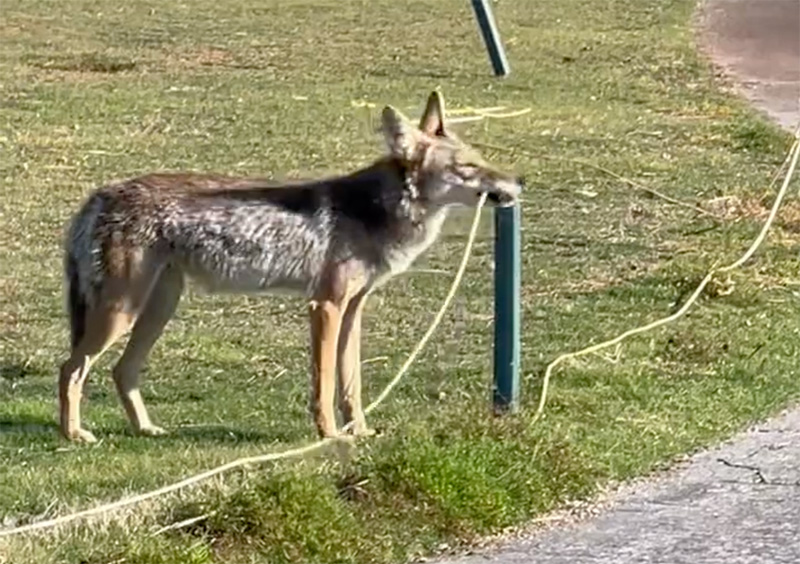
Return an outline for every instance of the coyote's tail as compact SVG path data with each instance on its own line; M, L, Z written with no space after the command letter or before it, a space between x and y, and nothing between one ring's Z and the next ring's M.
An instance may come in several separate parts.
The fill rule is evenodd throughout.
M84 336L86 319L87 303L86 299L82 291L79 279L79 273L77 261L71 251L67 250L65 269L67 288L67 305L70 322L71 344L73 350Z

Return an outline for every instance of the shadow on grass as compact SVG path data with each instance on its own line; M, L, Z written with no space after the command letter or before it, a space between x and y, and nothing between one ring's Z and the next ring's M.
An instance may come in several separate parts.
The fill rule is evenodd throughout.
M14 383L30 376L42 376L46 374L46 370L42 367L31 363L27 361L22 362L5 360L7 361L0 361L0 380L8 382L14 385Z
M51 434L58 428L53 418L42 414L21 412L23 413L4 414L0 413L0 434ZM8 386L13 390L17 383L29 377L40 377L46 374L46 370L42 367L27 361L23 362L9 361L0 361L0 382L4 386Z
M260 443L271 444L275 442L293 441L297 437L288 437L273 433L267 433L253 429L243 430L229 425L191 425L167 429L168 433L165 438L177 439L199 443L209 442L228 443Z
M41 415L21 413L23 414L5 415L0 414L0 434L44 434L51 435L57 431L57 424L53 419Z
M414 78L445 79L455 78L456 75L450 71L422 70L415 70L395 68L374 68L364 73L369 76L381 78L403 76ZM465 74L460 73L463 79ZM471 78L475 78L473 75Z

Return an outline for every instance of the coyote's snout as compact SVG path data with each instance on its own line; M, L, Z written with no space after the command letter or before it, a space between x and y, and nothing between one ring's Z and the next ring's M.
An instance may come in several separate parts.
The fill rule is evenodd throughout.
M276 289L296 291L310 300L311 350L311 409L319 433L325 437L337 434L333 397L338 386L341 416L353 434L368 433L361 404L360 343L361 314L367 297L380 282L405 269L436 239L449 207L456 205L475 206L483 192L498 206L514 203L522 182L489 166L475 151L446 131L442 99L435 91L430 97L419 127L414 126L389 106L382 113L382 128L390 154L366 168L342 177L280 185L264 180L189 174L154 174L98 188L87 200L72 221L67 238L65 266L72 339L71 355L61 368L59 386L61 432L69 439L94 441L93 435L81 427L79 407L83 386L92 363L114 342L130 330L130 340L112 373L119 395L136 432L153 436L164 431L152 424L139 391L139 372L149 352L175 311L187 276L212 291L265 292Z

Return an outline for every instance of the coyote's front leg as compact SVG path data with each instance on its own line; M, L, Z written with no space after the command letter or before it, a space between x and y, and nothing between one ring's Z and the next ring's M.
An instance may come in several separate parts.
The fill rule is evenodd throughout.
M361 401L361 360L360 355L361 333L361 321L362 313L366 300L366 289L348 302L343 318L339 337L338 348L339 406L345 425L349 425L347 432L354 435L369 435L375 433L367 427Z
M318 432L323 437L333 437L337 435L336 421L333 407L335 393L337 345L342 319L342 307L338 304L329 300L313 301L310 306L312 371L311 378L311 409Z

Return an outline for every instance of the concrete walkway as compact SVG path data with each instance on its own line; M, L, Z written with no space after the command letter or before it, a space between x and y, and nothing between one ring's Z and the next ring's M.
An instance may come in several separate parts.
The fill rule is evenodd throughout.
M621 490L599 516L571 525L560 525L485 553L446 562L453 564L484 564L491 563L523 564L757 564L800 564L800 409L758 427L720 447L693 457L689 463L660 480L635 484Z
M708 0L703 11L701 43L716 64L722 68L738 87L738 91L759 108L788 129L794 129L800 116L800 0Z
M615 493L597 517L571 524L560 523L485 552L440 564L484 564L490 562L515 564L627 564L650 563L677 564L800 564L800 408L762 424L717 448L695 456L660 479L632 484ZM710 0L705 4L702 25L704 48L736 85L738 91L785 127L794 129L800 119L800 0Z

